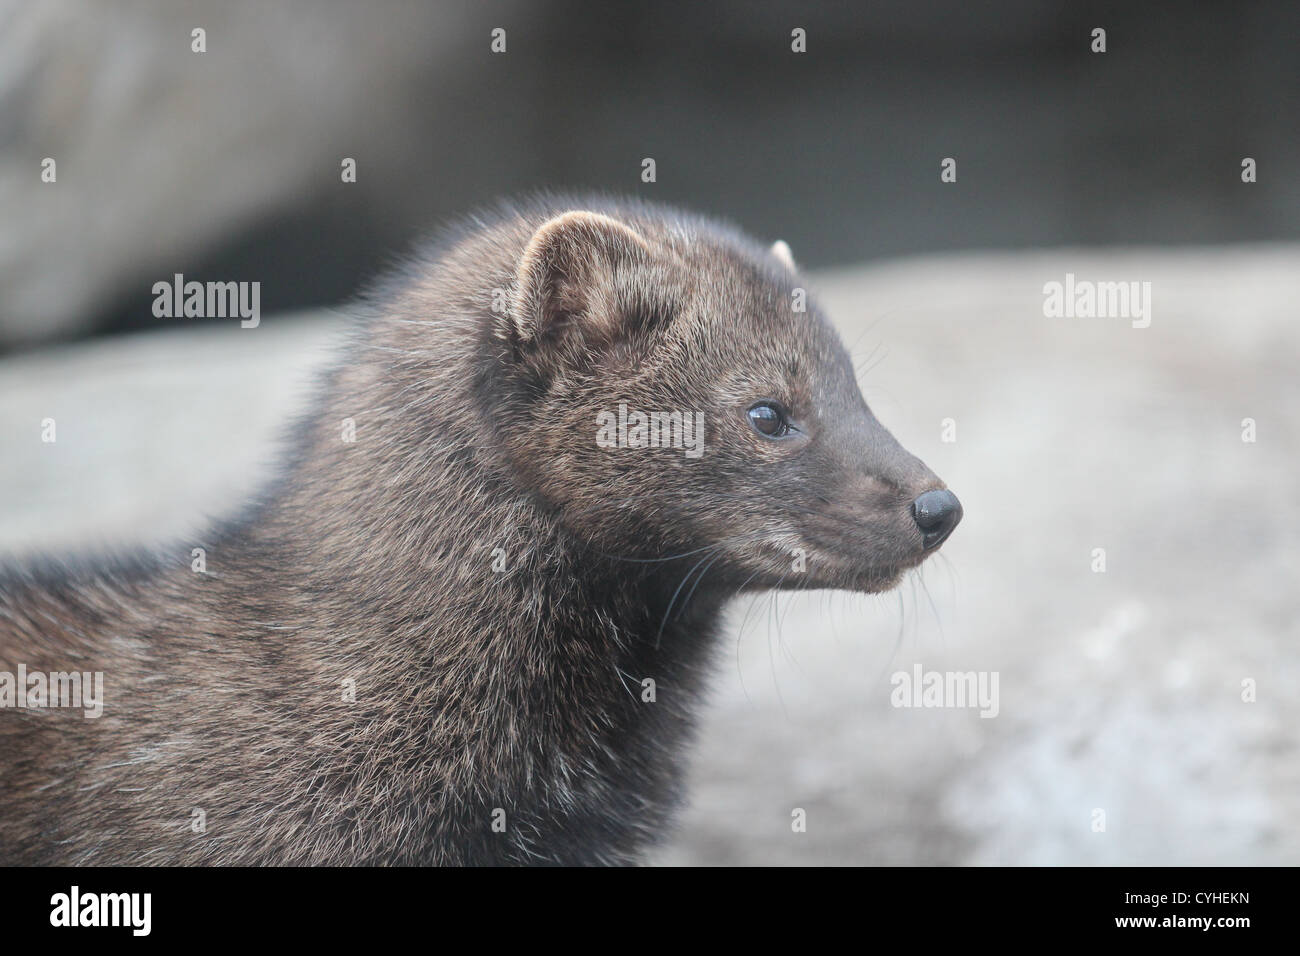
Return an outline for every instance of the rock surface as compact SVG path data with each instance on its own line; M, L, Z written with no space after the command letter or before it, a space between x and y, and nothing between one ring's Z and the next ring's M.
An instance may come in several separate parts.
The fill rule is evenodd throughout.
M816 275L809 285L841 326L875 413L961 496L967 517L941 555L896 594L872 598L840 594L785 595L737 602L694 761L691 804L673 841L656 857L661 863L1154 864L1300 862L1300 612L1300 527L1295 455L1300 443L1300 329L1293 320L1299 246L1264 245L1186 250L1059 250L1029 255L965 255L903 261ZM267 316L259 330L205 327L100 341L11 358L0 366L0 549L9 554L45 549L102 550L192 533L255 486L340 321L339 316ZM1151 282L1151 327L1136 330L1127 319L1046 319L1042 286L1069 273L1085 279ZM998 672L998 716L984 720L972 709L893 708L890 676L920 663L925 670ZM40 442L40 421L57 420L57 443ZM1258 441L1242 442L1242 419L1257 421ZM794 809L806 811L806 833L791 832ZM956 442L940 441L943 419L955 421ZM1094 548L1106 549L1106 573L1093 572ZM1256 681L1256 702L1243 702L1243 680Z

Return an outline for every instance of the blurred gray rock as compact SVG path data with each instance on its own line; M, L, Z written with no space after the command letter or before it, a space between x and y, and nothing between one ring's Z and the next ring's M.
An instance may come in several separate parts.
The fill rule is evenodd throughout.
M1300 237L1300 72L1293 67L1300 6L1288 0L1188 0L1173 12L1152 5L1005 0L994 12L957 0L927 3L795 4L782 0L665 4L503 0L122 0L112 3L0 1L0 348L151 323L151 284L178 271L200 279L260 281L266 311L339 303L429 226L496 198L539 188L596 189L676 202L732 218L758 236L788 240L801 264L816 266L955 249L1129 243L1207 243ZM1088 37L1100 19L1108 30L1109 52L1091 54ZM508 53L492 55L488 37L496 26L508 30ZM958 160L958 183L939 183L943 157ZM357 159L357 183L340 183L341 158ZM1260 163L1257 183L1239 181L1245 155ZM58 161L58 184L40 183L44 157ZM807 29L808 52L791 53L790 30ZM207 53L190 52L190 30L207 30ZM642 158L656 158L658 181L640 182Z
M967 517L941 555L896 594L874 597L826 593L745 599L735 605L693 765L692 803L672 844L656 858L662 863L1095 864L1300 864L1300 596L1300 519L1294 454L1300 443L1300 331L1293 319L1299 245L935 257L821 274L811 283L856 354L865 395L881 419L960 494ZM221 513L256 486L312 371L326 358L338 316L268 316L260 329L184 329L13 357L0 365L0 548L10 554L46 549L100 550L196 532L204 514ZM1134 330L1126 319L1045 319L1042 286L1070 272L1084 279L1152 282L1152 326ZM889 676L919 663L927 670L998 671L1001 708L990 720L970 710L891 708ZM40 419L57 418L58 443L40 443ZM1257 420L1258 442L1242 443L1241 420ZM940 421L955 419L957 442L940 442ZM1107 572L1091 571L1092 549L1106 548ZM807 811L807 833L791 832L793 809ZM1257 681L1257 702L1242 702L1242 680ZM1095 810L1105 811L1105 832L1092 831Z
M116 295L139 301L152 284L260 222L318 202L326 190L340 190L340 163L345 156L358 159L359 183L432 174L423 146L428 128L455 98L453 78L487 57L488 28L474 29L473 7L458 4L352 3L339 0L128 1L93 5L69 0L3 0L0 4L0 291L0 346L46 338L83 327ZM391 191L367 191L368 215L379 218L402 207ZM521 24L529 19L524 4L496 2L495 11ZM46 156L57 162L57 183L41 183L41 163ZM253 275L238 277L261 281L276 274L273 254ZM191 51L191 30L206 30L206 53Z

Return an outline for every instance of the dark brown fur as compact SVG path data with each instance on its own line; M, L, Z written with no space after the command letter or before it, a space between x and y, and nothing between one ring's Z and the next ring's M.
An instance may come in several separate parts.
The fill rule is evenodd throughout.
M0 863L269 864L628 863L664 834L680 792L682 764L724 600L746 589L792 586L885 590L924 555L907 506L919 492L942 485L880 427L861 400L844 347L817 309L790 310L796 275L763 247L716 223L641 203L544 200L503 208L447 236L383 284L300 430L282 477L246 515L215 530L205 542L209 574L191 572L188 543L147 560L0 572L0 669L104 671L105 715L89 721L78 711L0 710ZM693 461L677 450L597 448L595 414L623 403L642 409L704 410L707 424L705 455ZM763 397L784 400L806 425L806 434L775 443L750 428L745 409ZM507 313L492 311L494 290L511 290ZM807 572L791 571L793 548L807 550ZM656 680L656 702L643 702L641 680ZM356 421L356 443L340 440L345 418ZM191 830L194 809L205 811L206 833ZM505 810L505 832L491 828L495 808ZM504 549L505 571L492 570L495 548ZM356 702L344 701L344 681L355 681Z

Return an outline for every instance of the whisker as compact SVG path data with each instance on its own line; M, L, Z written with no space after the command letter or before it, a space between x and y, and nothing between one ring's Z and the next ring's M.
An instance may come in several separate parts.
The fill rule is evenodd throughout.
M708 558L707 554L694 564L687 572L675 590L665 612L658 631L655 642L655 648L659 649L665 627L668 619L676 602L677 597L694 571Z
M738 678L747 701L752 704L752 699L749 695L743 677L743 669L741 661L741 638L743 634L743 621L742 626L737 632L736 645L736 661ZM739 590L743 592L745 587L756 577L762 572L756 570L748 576L742 584Z
M940 641L941 645L946 643L941 616L927 585L924 576L924 565L915 572L926 598L939 631Z

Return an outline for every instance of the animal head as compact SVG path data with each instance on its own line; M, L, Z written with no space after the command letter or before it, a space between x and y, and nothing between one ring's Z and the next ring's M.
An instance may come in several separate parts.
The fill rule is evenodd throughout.
M942 544L961 518L961 505L929 469L900 445L871 412L860 393L850 358L834 328L804 290L786 243L764 247L723 226L645 207L604 211L577 209L553 215L533 230L517 260L511 307L495 320L502 372L516 387L504 437L522 472L568 526L603 550L625 556L709 553L714 577L741 587L830 587L869 591L885 590Z

